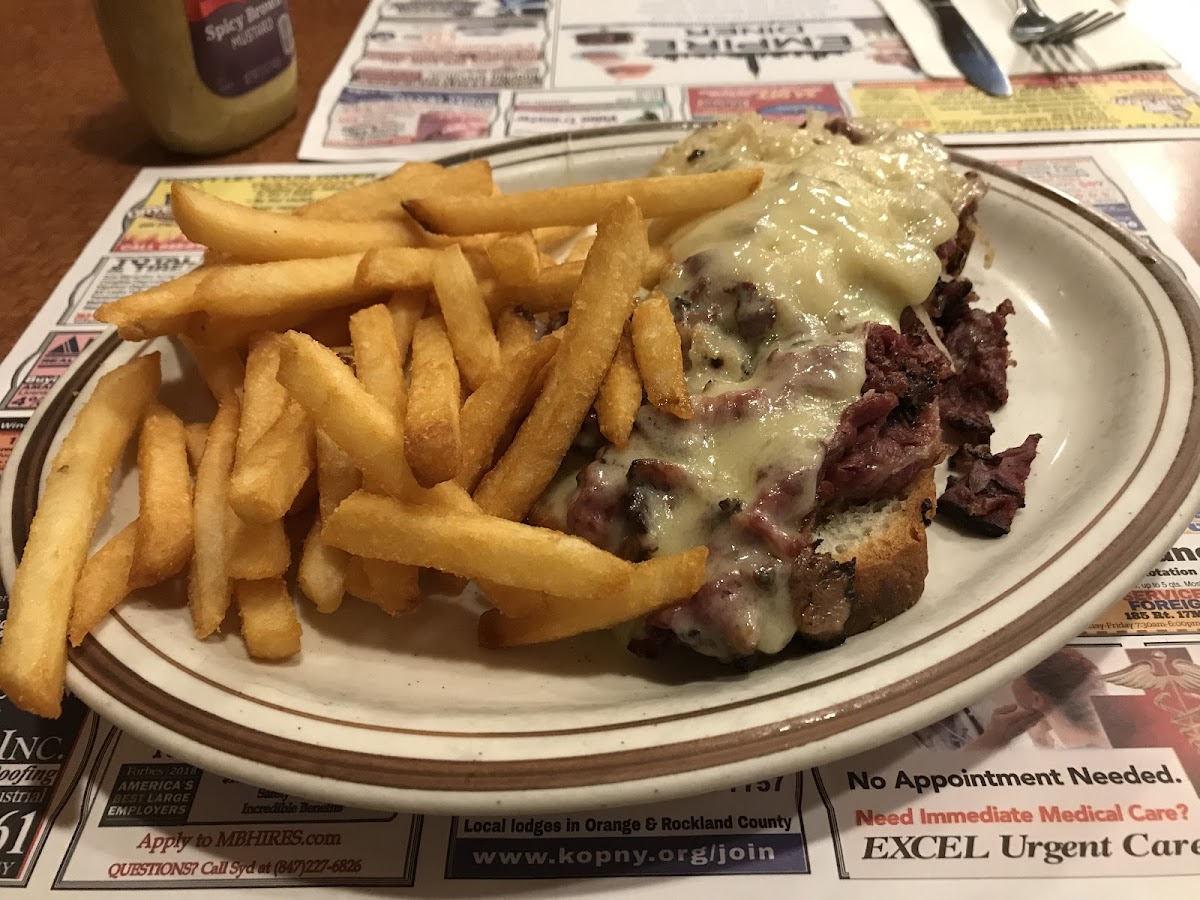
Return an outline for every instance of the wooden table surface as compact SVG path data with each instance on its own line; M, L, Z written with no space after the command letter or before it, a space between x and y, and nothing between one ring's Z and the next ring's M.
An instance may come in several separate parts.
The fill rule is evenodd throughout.
M36 17L13 17L0 32L0 95L5 101L0 120L0 198L0 356L6 354L140 167L196 161L159 148L128 103L111 69L93 21L91 4L73 0L41 0ZM295 161L302 130L321 86L361 15L367 0L289 0L298 43L299 73L298 113L288 124L250 148L215 159L219 162ZM1122 145L1116 152L1156 211L1170 223L1194 257L1200 253L1200 141L1160 141ZM1121 4L1193 73L1200 72L1200 53L1193 38L1200 33L1200 5L1191 0L1127 0Z

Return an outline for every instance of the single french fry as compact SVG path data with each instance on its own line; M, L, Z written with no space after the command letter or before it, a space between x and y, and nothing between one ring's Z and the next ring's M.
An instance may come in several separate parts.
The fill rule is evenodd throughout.
M185 435L188 458L193 470L198 469L199 465L207 439L209 427L209 423L191 423L185 426Z
M413 338L410 374L410 391L404 425L405 456L418 483L427 488L455 477L461 462L461 437L459 416L461 400L460 380L452 349L441 317L428 317L418 322Z
M0 688L18 708L54 719L61 713L61 699L65 682L67 634L74 589L84 565L96 525L107 506L110 476L161 382L159 354L155 353L136 358L104 375L80 411L51 466L10 593L8 614L0 650Z
M302 629L297 617L294 602L282 577L254 581L239 581L236 585L236 599L240 617L242 635L249 655L254 658L268 660L284 660L300 652Z
M267 523L282 519L312 472L314 460L314 424L302 405L290 400L282 414L244 456L238 457L230 476L228 495L230 505L240 518L253 522Z
M431 248L392 247L373 250L364 254L356 270L355 284L360 291L377 294L401 290L411 290L429 287L432 283L434 261L439 257L439 251Z
M433 194L452 194L490 196L494 186L489 161L480 159L447 169L433 163L416 161L407 163L395 172L379 180L348 189L308 204L293 212L297 217L346 221L388 218L406 218L402 205L403 201Z
M308 317L323 311L349 305L356 301L370 298L377 291L356 284L355 277L364 252L313 259L296 259L252 264L224 266L213 270L195 288L195 303L210 315L246 318L283 314Z
M487 600L497 610L507 617L521 617L541 614L553 604L555 598L545 592L514 587L487 581L486 586L480 585L481 590Z
M350 320L350 334L356 374L370 395L380 402L396 416L402 416L406 405L406 390L400 350L393 324L393 318L387 306L378 304L355 313Z
M273 333L259 336L251 343L245 364L241 411L236 448L235 467L237 458L248 456L250 450L279 418L287 406L288 394L276 378L281 354L279 341Z
M486 469L490 466L504 435L529 413L548 373L546 369L559 347L560 339L548 336L518 353L464 402L460 415L462 442L462 463L455 481L469 491L473 490Z
M656 607L689 596L703 583L706 549L698 548L685 554L691 561L685 564L676 557L654 559L655 566L627 562L577 537L485 515L462 513L409 504L360 491L343 501L324 528L324 540L348 552L372 558L383 558L548 594L597 611L614 604L614 600L646 589L654 598ZM686 572L687 578L661 577L667 570L674 576Z
M399 346L394 329L392 316L387 307L380 304L356 313L351 320L351 332L356 374L370 395L381 403L399 419L406 413L407 400ZM417 573L397 563L383 560L363 560L363 567L370 589L364 599L374 602L390 614L395 615L415 608L421 598L417 589ZM382 490L380 486L368 479L366 490Z
M412 611L420 604L419 569L392 560L370 559L365 558L360 561L366 583L364 593L353 592L362 599L375 605L391 616L395 616Z
M497 279L502 285L520 285L527 284L535 280L541 267L540 252L532 232L528 231L517 234L503 236L492 243L487 249L487 256Z
M340 606L346 591L345 579L348 554L341 550L325 544L321 536L321 523L318 519L313 525L304 542L298 568L297 581L301 591L310 599L318 611L327 614L336 611Z
M575 438L609 368L631 309L648 250L641 216L634 202L626 198L606 212L599 223L597 239L585 264L557 358L543 390L507 452L481 482L474 497L486 513L519 521L550 482Z
M321 525L343 500L361 486L361 474L345 452L321 430L316 432L316 453L317 485L319 502L318 519L305 541L298 572L298 584L320 612L331 613L339 607L346 591L346 573L349 556L342 551L325 544L321 537Z
M282 350L278 379L309 413L318 428L326 433L354 462L359 469L392 496L415 496L420 490L404 458L404 438L402 425L390 411L371 396L334 352L304 334L289 332L281 336Z
M459 248L451 247L441 253L434 264L433 279L435 291L455 358L469 389L473 391L500 365L499 345L491 323L490 315L476 280Z
M103 304L96 310L94 317L96 321L116 326L121 337L126 340L144 340L159 335L185 332L198 308L195 299L195 291L198 284L213 271L214 267L204 266L170 281Z
M218 402L226 395L237 391L244 381L245 369L241 359L236 352L229 350L214 350L197 344L193 341L184 338L184 342L211 394Z
M229 393L221 398L217 413L210 425L204 452L196 477L193 503L194 549L188 584L188 595L195 635L203 640L220 628L232 597L232 584L226 567L227 557L228 484L234 458L241 404L235 394Z
M220 198L186 182L174 182L171 187L170 201L174 218L183 234L193 241L246 262L267 262L281 260L337 256L367 250L375 247L413 245L419 240L419 231L407 223L395 219L370 221L334 222L253 208Z
M411 345L412 337L417 322L423 317L427 304L427 297L425 291L397 291L386 304L392 317L392 322L400 355L402 367L407 359Z
M514 309L510 308L502 310L497 318L496 329L497 338L500 348L500 355L503 360L508 360L535 342L535 330L533 321Z
M651 404L678 418L689 419L694 415L692 400L684 373L680 338L667 299L661 292L656 291L639 303L632 314L631 329L632 343L637 366Z
M133 561L138 528L136 519L107 542L86 561L74 589L70 620L69 637L72 646L79 646L89 632L131 592L130 573Z
M519 617L506 617L501 609L488 610L479 620L479 643L485 647L506 647L547 642L607 628L644 616L662 607L689 597L699 589L705 578L706 548L696 548L687 552L653 559L636 564L629 581L616 592L595 603L579 603L567 598L552 597L542 594L536 598L544 605L541 609Z
M226 545L228 552L226 567L228 577L237 580L253 580L281 576L286 573L291 563L291 550L282 519L265 522L256 522L243 519L231 508L228 517Z
M612 362L602 384L595 404L601 433L613 444L619 448L626 448L643 396L642 381L635 364L632 345L628 330L623 333Z
M517 232L545 226L564 225L584 226L597 222L610 207L627 197L631 198L646 218L706 212L722 208L749 196L761 184L762 170L746 168L691 175L662 176L587 184L487 197L430 196L405 202L404 207L414 219L429 231L447 235L465 235L489 232Z
M193 543L192 501L191 480L187 456L185 427L179 418L160 404L154 402L144 417L138 442L139 510L135 558L128 578L135 587L156 584L180 572L191 558Z

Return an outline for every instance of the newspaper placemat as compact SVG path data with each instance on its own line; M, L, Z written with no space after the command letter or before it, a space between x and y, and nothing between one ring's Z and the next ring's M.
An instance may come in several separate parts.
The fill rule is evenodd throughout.
M381 895L443 898L590 895L724 899L737 876L736 892L749 900L786 895L853 898L876 892L913 900L946 889L989 900L1008 900L1016 886L1037 896L1194 896L1200 856L1200 514L1143 582L1072 644L1029 672L961 711L888 746L819 769L787 773L705 796L660 805L549 816L424 817L320 803L231 781L148 747L68 698L62 718L54 722L27 717L0 699L0 883L30 897L116 897L134 889L177 896L354 897ZM91 313L103 299L160 282L199 263L200 252L175 229L165 202L168 182L184 176L249 203L284 210L369 178L381 167L343 164L147 170L138 176L0 368L6 396L0 415L0 464L41 398L84 347L102 332ZM1068 192L1118 221L1177 261L1187 279L1199 284L1200 270L1102 149L1094 145L984 151L979 154Z
M799 120L808 109L835 114L879 116L939 134L949 144L989 144L1183 138L1200 136L1200 95L1180 71L1083 74L1064 64L1056 74L1017 76L1012 98L991 98L961 81L927 81L906 42L874 0L758 0L750 13L734 0L616 0L595 4L559 0L372 0L320 93L299 149L300 158L318 160L433 158L499 139L651 120L706 121L752 110L773 118Z

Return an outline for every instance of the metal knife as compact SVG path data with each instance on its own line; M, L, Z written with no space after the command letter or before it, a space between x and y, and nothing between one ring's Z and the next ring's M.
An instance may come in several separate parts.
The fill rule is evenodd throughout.
M1009 97L1012 93L1010 82L989 51L950 0L924 0L937 21L942 41L953 63L971 84L991 95Z

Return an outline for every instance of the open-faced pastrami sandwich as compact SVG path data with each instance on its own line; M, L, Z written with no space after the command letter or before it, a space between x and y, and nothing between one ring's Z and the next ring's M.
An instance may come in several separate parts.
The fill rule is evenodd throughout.
M658 287L671 303L682 346L693 415L685 420L646 404L625 446L605 443L594 427L583 429L575 455L543 498L535 516L634 561L707 545L707 581L692 598L640 620L630 636L630 649L651 656L668 643L681 643L704 655L745 664L792 646L824 649L897 616L919 600L928 568L925 530L937 510L991 535L1006 533L1022 500L1038 436L1007 452L992 454L990 414L1007 401L1006 373L1010 360L1004 319L1014 311L1010 301L987 313L961 273L976 233L975 212L986 187L978 175L953 169L942 146L923 134L880 124L834 120L798 127L746 117L701 129L665 153L654 174L693 173L745 166L764 169L763 185L747 199L681 228L669 238L674 264ZM934 467L959 446L948 491L935 502Z

